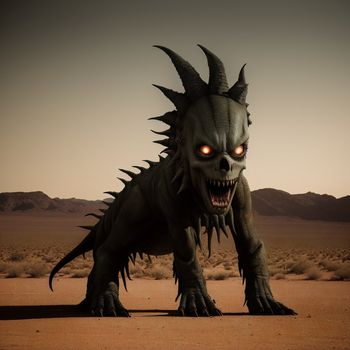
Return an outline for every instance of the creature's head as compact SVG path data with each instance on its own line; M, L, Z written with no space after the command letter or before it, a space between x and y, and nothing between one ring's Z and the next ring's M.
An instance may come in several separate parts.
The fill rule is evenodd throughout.
M177 171L174 175L173 183L180 183L178 193L191 188L207 213L220 215L225 214L229 210L238 179L245 166L245 156L247 151L249 116L245 100L247 92L247 86L244 75L244 65L241 70L237 81L229 90L223 65L217 57L204 47L200 46L207 56L210 74L209 83L205 83L191 65L175 53L165 47L157 46L168 54L177 69L185 89L183 94L156 85L175 105L177 111L169 112L160 117L152 118L160 120L171 126L167 131L157 133L167 136L166 140L155 141L167 147L164 151L172 156Z

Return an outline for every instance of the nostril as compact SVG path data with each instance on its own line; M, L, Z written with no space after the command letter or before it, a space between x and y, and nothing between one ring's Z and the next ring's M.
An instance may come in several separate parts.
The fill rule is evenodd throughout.
M228 171L230 170L230 166L227 159L226 158L222 158L219 165L220 170L224 171Z

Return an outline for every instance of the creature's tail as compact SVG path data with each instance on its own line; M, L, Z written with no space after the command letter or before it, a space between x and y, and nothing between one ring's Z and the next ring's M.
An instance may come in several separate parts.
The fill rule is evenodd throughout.
M62 258L52 270L50 274L49 281L49 286L52 291L53 291L52 284L53 279L56 273L63 267L78 256L83 254L93 249L95 236L95 230L92 230L82 241L78 246L77 246L63 258Z

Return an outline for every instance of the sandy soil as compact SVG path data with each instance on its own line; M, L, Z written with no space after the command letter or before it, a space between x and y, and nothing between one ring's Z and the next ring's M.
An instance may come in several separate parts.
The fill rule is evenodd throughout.
M47 286L47 279L0 279L0 349L143 349L309 349L350 349L350 282L290 281L280 280L271 282L276 298L298 311L299 316L250 316L246 314L246 308L242 306L243 290L240 279L208 282L209 291L224 313L224 317L206 318L184 318L169 316L168 312L177 308L174 299L176 293L176 288L172 280L135 280L129 283L129 293L121 292L123 303L133 313L130 319L116 318L103 318L85 317L73 310L70 305L77 303L82 299L85 289L86 280L62 278L55 281L55 293L50 292Z

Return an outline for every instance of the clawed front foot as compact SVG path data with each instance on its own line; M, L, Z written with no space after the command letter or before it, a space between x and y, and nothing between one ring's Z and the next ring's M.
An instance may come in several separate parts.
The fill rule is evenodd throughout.
M260 296L256 296L258 297L247 299L247 304L250 314L255 315L296 315L297 313L293 310L282 304L270 297Z
M284 305L273 298L268 282L267 278L254 278L250 279L247 279L246 292L246 300L248 309L250 314L255 315L296 315L297 313L293 310Z
M97 293L94 293L90 307L90 313L95 316L99 316L101 317L105 316L124 317L130 317L128 312L121 303L119 299L119 295L118 286L113 282L109 282L107 286L104 290Z
M192 287L188 288L185 288L181 294L181 298L180 303L178 310L178 316L192 316L196 317L201 316L222 316L222 312L216 307L215 302L211 298L206 291L202 291L200 287Z

